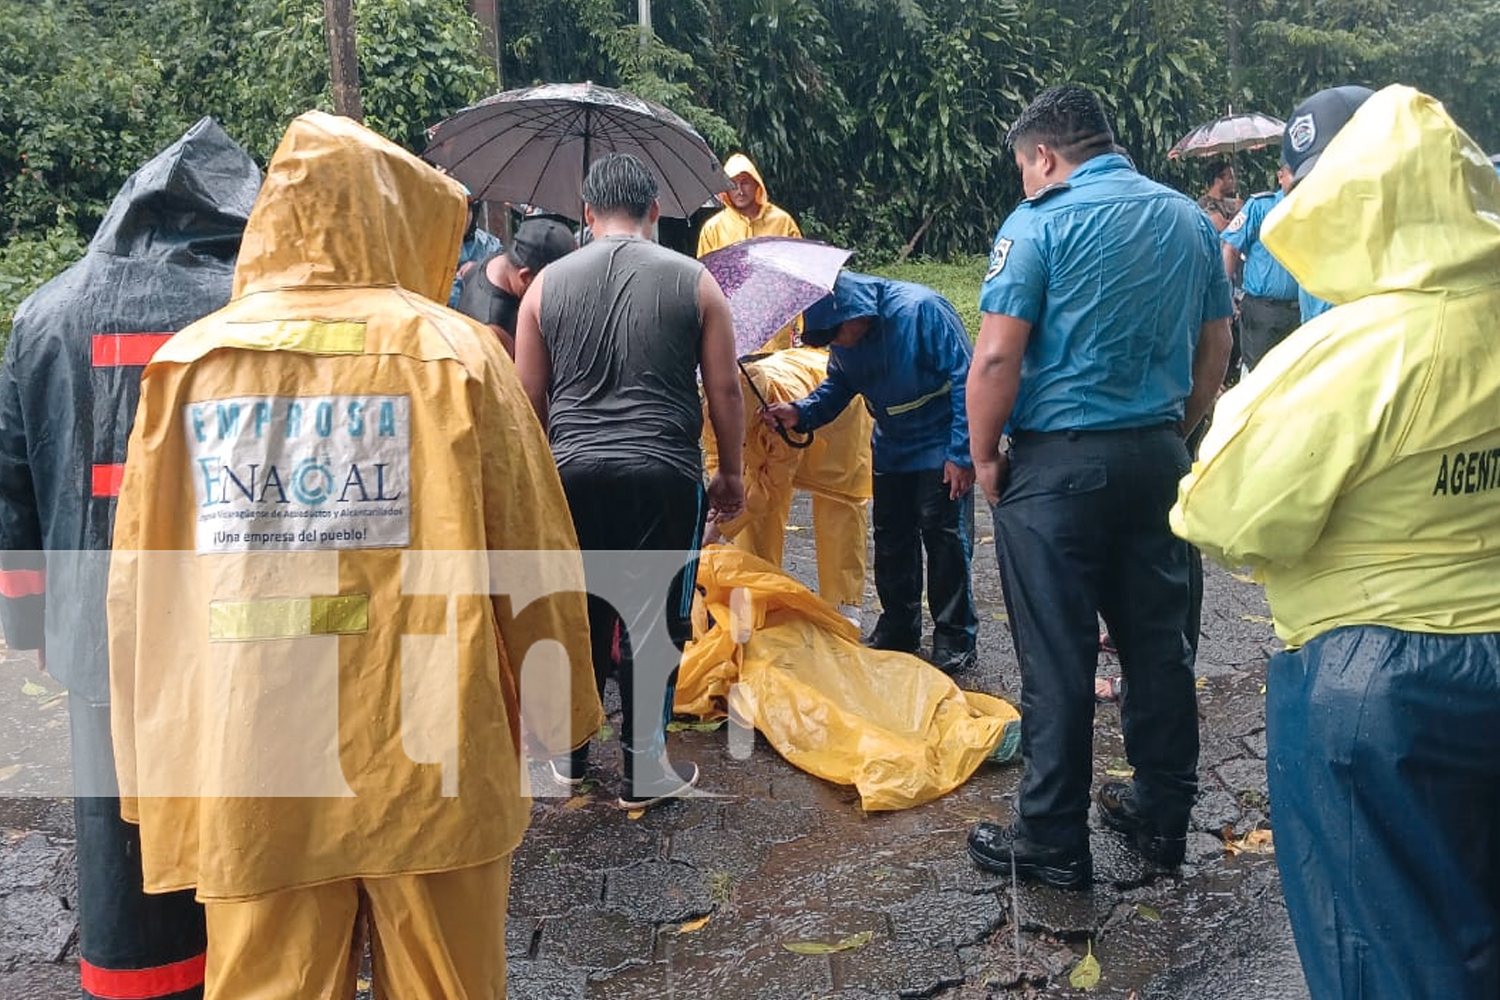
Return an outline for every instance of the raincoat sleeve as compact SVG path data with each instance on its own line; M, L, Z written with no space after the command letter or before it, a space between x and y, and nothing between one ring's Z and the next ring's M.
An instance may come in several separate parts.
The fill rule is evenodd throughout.
M1307 327L1293 335L1309 345L1305 351L1273 351L1248 377L1219 400L1198 460L1180 483L1178 499L1170 514L1171 529L1224 565L1293 565L1316 543L1339 496L1357 479L1375 440L1404 430L1387 426L1390 403L1387 386L1396 384L1393 374L1402 361L1381 338L1337 338ZM1326 403L1336 397L1341 404L1331 412Z
M502 667L517 679L522 721L530 735L554 755L578 747L597 731L603 719L592 667L582 560L559 475L544 435L509 359L500 356L499 344L486 337L486 376L474 404L482 450L482 480L487 540L493 556L534 586L530 601L513 591L509 617L497 601L497 620L501 622ZM533 651L558 650L558 645L536 645L545 641L559 645L567 660Z
M857 393L847 380L845 373L836 356L830 356L826 378L813 392L803 399L794 403L799 413L798 430L812 431L833 421L845 410Z
M127 447L128 455L115 516L108 584L109 654L109 679L111 728L116 770L120 789L122 818L131 823L139 823L136 739L135 727L136 703L138 604L140 598L140 551L144 513L140 498L151 495L143 484L155 475L150 466L156 455L141 441L146 428L161 421L151 419L148 412L152 405L148 382L143 381L140 405Z
M922 303L919 319L922 327L920 334L924 349L947 375L950 385L949 399L952 410L952 418L945 460L966 468L972 467L966 407L966 383L972 356L972 348L962 321L957 312L944 298L936 297Z
M45 615L45 567L41 524L30 464L21 398L21 350L25 337L13 334L0 365L0 618L8 644L15 649L38 649L44 645Z

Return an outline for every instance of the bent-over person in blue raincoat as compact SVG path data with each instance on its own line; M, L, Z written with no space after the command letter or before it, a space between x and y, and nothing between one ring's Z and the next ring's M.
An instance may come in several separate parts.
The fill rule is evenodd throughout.
M827 379L803 400L769 406L762 412L766 423L810 431L831 422L860 394L874 419L873 468L874 577L883 612L866 645L916 654L922 646L922 553L926 551L928 604L934 623L931 663L950 674L974 664L977 626L970 575L974 527L973 484L964 391L973 348L957 311L943 296L925 286L843 270L831 294L804 312L804 344L830 349Z

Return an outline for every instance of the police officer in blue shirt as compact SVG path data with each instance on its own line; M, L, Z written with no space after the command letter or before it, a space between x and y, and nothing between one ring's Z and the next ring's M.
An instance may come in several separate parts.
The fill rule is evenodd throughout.
M1134 782L1103 784L1097 798L1104 823L1127 834L1143 857L1165 867L1180 863L1197 782L1198 732L1190 625L1198 558L1168 527L1178 479L1190 468L1184 437L1206 414L1223 379L1231 344L1232 299L1212 224L1192 200L1136 173L1113 149L1112 131L1094 94L1071 84L1046 91L1018 117L1008 136L1028 198L1007 218L995 241L981 295L982 325L968 382L967 403L976 481L992 504L1002 585L1021 669L1024 774L1012 826L979 823L968 836L969 856L984 869L1067 888L1087 888L1093 879L1088 829L1098 612L1118 647L1123 677L1120 714ZM1009 427L1010 451L1001 453L1002 429Z
M1283 163L1277 173L1279 191L1258 193L1250 197L1221 235L1224 266L1232 282L1239 284L1244 293L1240 304L1241 356L1247 369L1253 369L1267 352L1299 325L1299 287L1291 275L1260 242L1259 235L1262 222L1272 209L1282 201L1292 185L1292 171Z

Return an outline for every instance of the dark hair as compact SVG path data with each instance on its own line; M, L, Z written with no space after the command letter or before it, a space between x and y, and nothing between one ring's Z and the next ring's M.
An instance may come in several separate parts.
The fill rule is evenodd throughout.
M592 162L582 187L583 201L597 214L624 214L635 220L645 219L658 195L658 181L641 160L628 153L612 152Z
M1228 160L1220 158L1208 161L1203 168L1203 177L1205 185L1212 186L1223 173L1230 168L1231 164Z
M1065 84L1045 90L1019 115L1006 136L1006 144L1013 150L1025 142L1034 140L1051 147L1068 162L1078 163L1097 155L1112 151L1115 145L1113 133L1097 97L1087 89L1075 84Z

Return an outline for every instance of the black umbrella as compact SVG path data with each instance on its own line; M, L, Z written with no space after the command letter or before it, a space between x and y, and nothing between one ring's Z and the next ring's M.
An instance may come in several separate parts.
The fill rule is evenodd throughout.
M498 93L429 128L425 159L462 181L477 198L535 205L555 210L570 210L581 203L582 180L592 160L613 150L633 154L651 168L658 179L661 210L665 216L686 218L716 194L731 187L719 161L702 138L688 123L666 108L622 91L587 83L543 85Z

